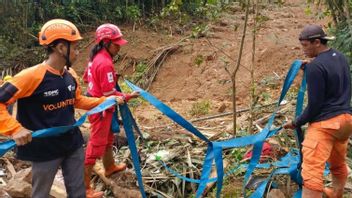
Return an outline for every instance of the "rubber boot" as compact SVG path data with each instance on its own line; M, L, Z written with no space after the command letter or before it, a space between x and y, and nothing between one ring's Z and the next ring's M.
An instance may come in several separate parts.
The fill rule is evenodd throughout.
M347 176L336 176L332 175L332 188L327 187L325 188L324 189L324 194L329 198L342 198L343 196L344 187L346 183L347 179Z
M302 198L322 198L322 193L321 191L317 191L313 190L303 187L302 196Z
M93 168L93 165L85 165L84 175L84 179L86 190L86 198L102 198L104 193L100 191L95 191L91 188L90 183L91 176Z
M116 165L113 156L112 147L108 147L103 157L103 163L105 170L105 176L107 177L113 174L114 173L122 171L126 169L127 165L124 163L123 163Z
M335 192L333 188L329 187L325 187L323 191L323 192L327 198L335 198L334 193L335 195Z

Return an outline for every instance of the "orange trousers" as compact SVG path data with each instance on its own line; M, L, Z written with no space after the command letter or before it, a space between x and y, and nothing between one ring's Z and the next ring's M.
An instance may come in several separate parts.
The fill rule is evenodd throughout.
M332 175L339 178L346 178L348 174L346 159L348 140L352 132L352 116L349 114L342 114L326 120L312 123L309 124L303 143L302 152L303 156L302 169L303 184L305 188L317 191L323 191L324 186L323 179L323 174L326 162L330 162L330 170Z

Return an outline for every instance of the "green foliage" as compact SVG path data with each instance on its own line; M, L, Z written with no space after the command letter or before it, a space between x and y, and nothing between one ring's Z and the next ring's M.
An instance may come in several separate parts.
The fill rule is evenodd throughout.
M197 38L204 37L208 34L209 30L209 26L204 24L199 24L201 25L198 25L193 28L192 27L192 32L191 36L194 38Z
M201 55L197 55L197 56L194 61L195 64L199 67L204 61L204 57Z
M318 0L307 0L308 3L324 4L327 9L317 13L317 17L321 18L327 16L333 19L333 24L330 24L330 29L332 34L335 34L336 40L331 45L341 51L349 58L350 64L352 64L352 52L351 54L352 48L352 23L351 19L352 7L352 1L340 0L326 0L322 1Z
M139 82L142 78L148 67L148 65L144 62L139 62L136 66L135 70L131 78L131 81L135 83Z
M133 108L138 106L144 103L145 102L147 102L141 97L137 97L139 98L136 98L129 100L128 105L129 103L129 106ZM119 84L121 89L123 93L132 93L132 91L125 82L120 82Z
M160 14L161 17L165 17L169 16L178 17L181 15L181 9L182 1L180 0L173 0L169 5L164 8L163 9Z
M243 147L244 148L235 148L231 150L231 154L233 161L234 159L236 164L240 162L243 158L243 157L246 152L247 148Z
M129 20L133 20L131 21L136 22L139 18L140 20L141 15L141 11L139 7L136 5L131 5L133 6L128 6L126 10L126 16Z
M192 106L191 111L190 109L190 114L193 116L199 116L208 114L210 110L211 106L211 102L207 100L202 100L202 101L194 103Z
M304 9L304 13L307 15L311 15L312 13L311 7L309 6L308 6Z
M336 36L336 40L332 42L332 45L336 48L343 52L349 59L349 63L352 64L352 27L345 23L340 23L334 30L332 27L332 32L334 32Z

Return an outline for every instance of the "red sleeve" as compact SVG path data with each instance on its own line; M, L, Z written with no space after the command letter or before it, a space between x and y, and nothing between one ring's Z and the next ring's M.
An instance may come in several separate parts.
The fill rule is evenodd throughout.
M115 94L116 90L115 89L116 81L115 72L112 65L99 65L101 66L97 67L96 74L99 80L100 85L101 89L101 92L106 96Z
M83 81L84 83L88 83L88 67L86 67L83 75Z
M112 65L100 65L102 66L98 67L96 73L98 77L100 83L101 91L104 95L105 96L115 95L124 97L125 101L129 101L131 99L131 95L129 94L125 94L120 92L115 89L117 81L116 75Z

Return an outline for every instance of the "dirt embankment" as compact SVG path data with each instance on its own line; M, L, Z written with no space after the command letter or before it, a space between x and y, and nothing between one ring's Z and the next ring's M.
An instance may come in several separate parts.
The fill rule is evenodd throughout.
M209 30L206 38L194 39L188 39L183 42L183 46L170 56L166 60L160 69L149 91L161 100L166 102L183 115L189 118L189 112L193 103L202 100L208 100L211 104L211 113L217 113L219 106L225 106L225 111L231 111L231 78L224 68L226 56L222 53L224 52L237 61L244 19L244 14L239 6L233 5L220 19L209 24ZM260 28L257 35L255 66L255 79L258 84L258 96L263 100L276 100L283 78L293 60L304 58L297 38L299 33L305 24L313 23L324 24L324 21L318 21L315 17L304 14L305 0L294 1L290 0L281 5L263 5L260 9ZM122 26L123 33L129 41L128 45L122 48L121 54L137 60L152 58L155 49L175 43L185 37L184 35L171 35L152 31L140 26L134 33L130 27ZM248 70L251 66L253 20L250 19L240 68L237 77L237 97L239 106L244 107L248 105L250 74ZM143 105L137 109L137 116L147 123L160 122L160 114L153 111L149 105ZM79 60L74 67L81 74L87 62L89 47L81 55ZM276 84L274 92L267 87L267 81ZM230 71L236 63L228 59ZM209 44L208 39L213 44ZM115 66L120 70L119 66Z

